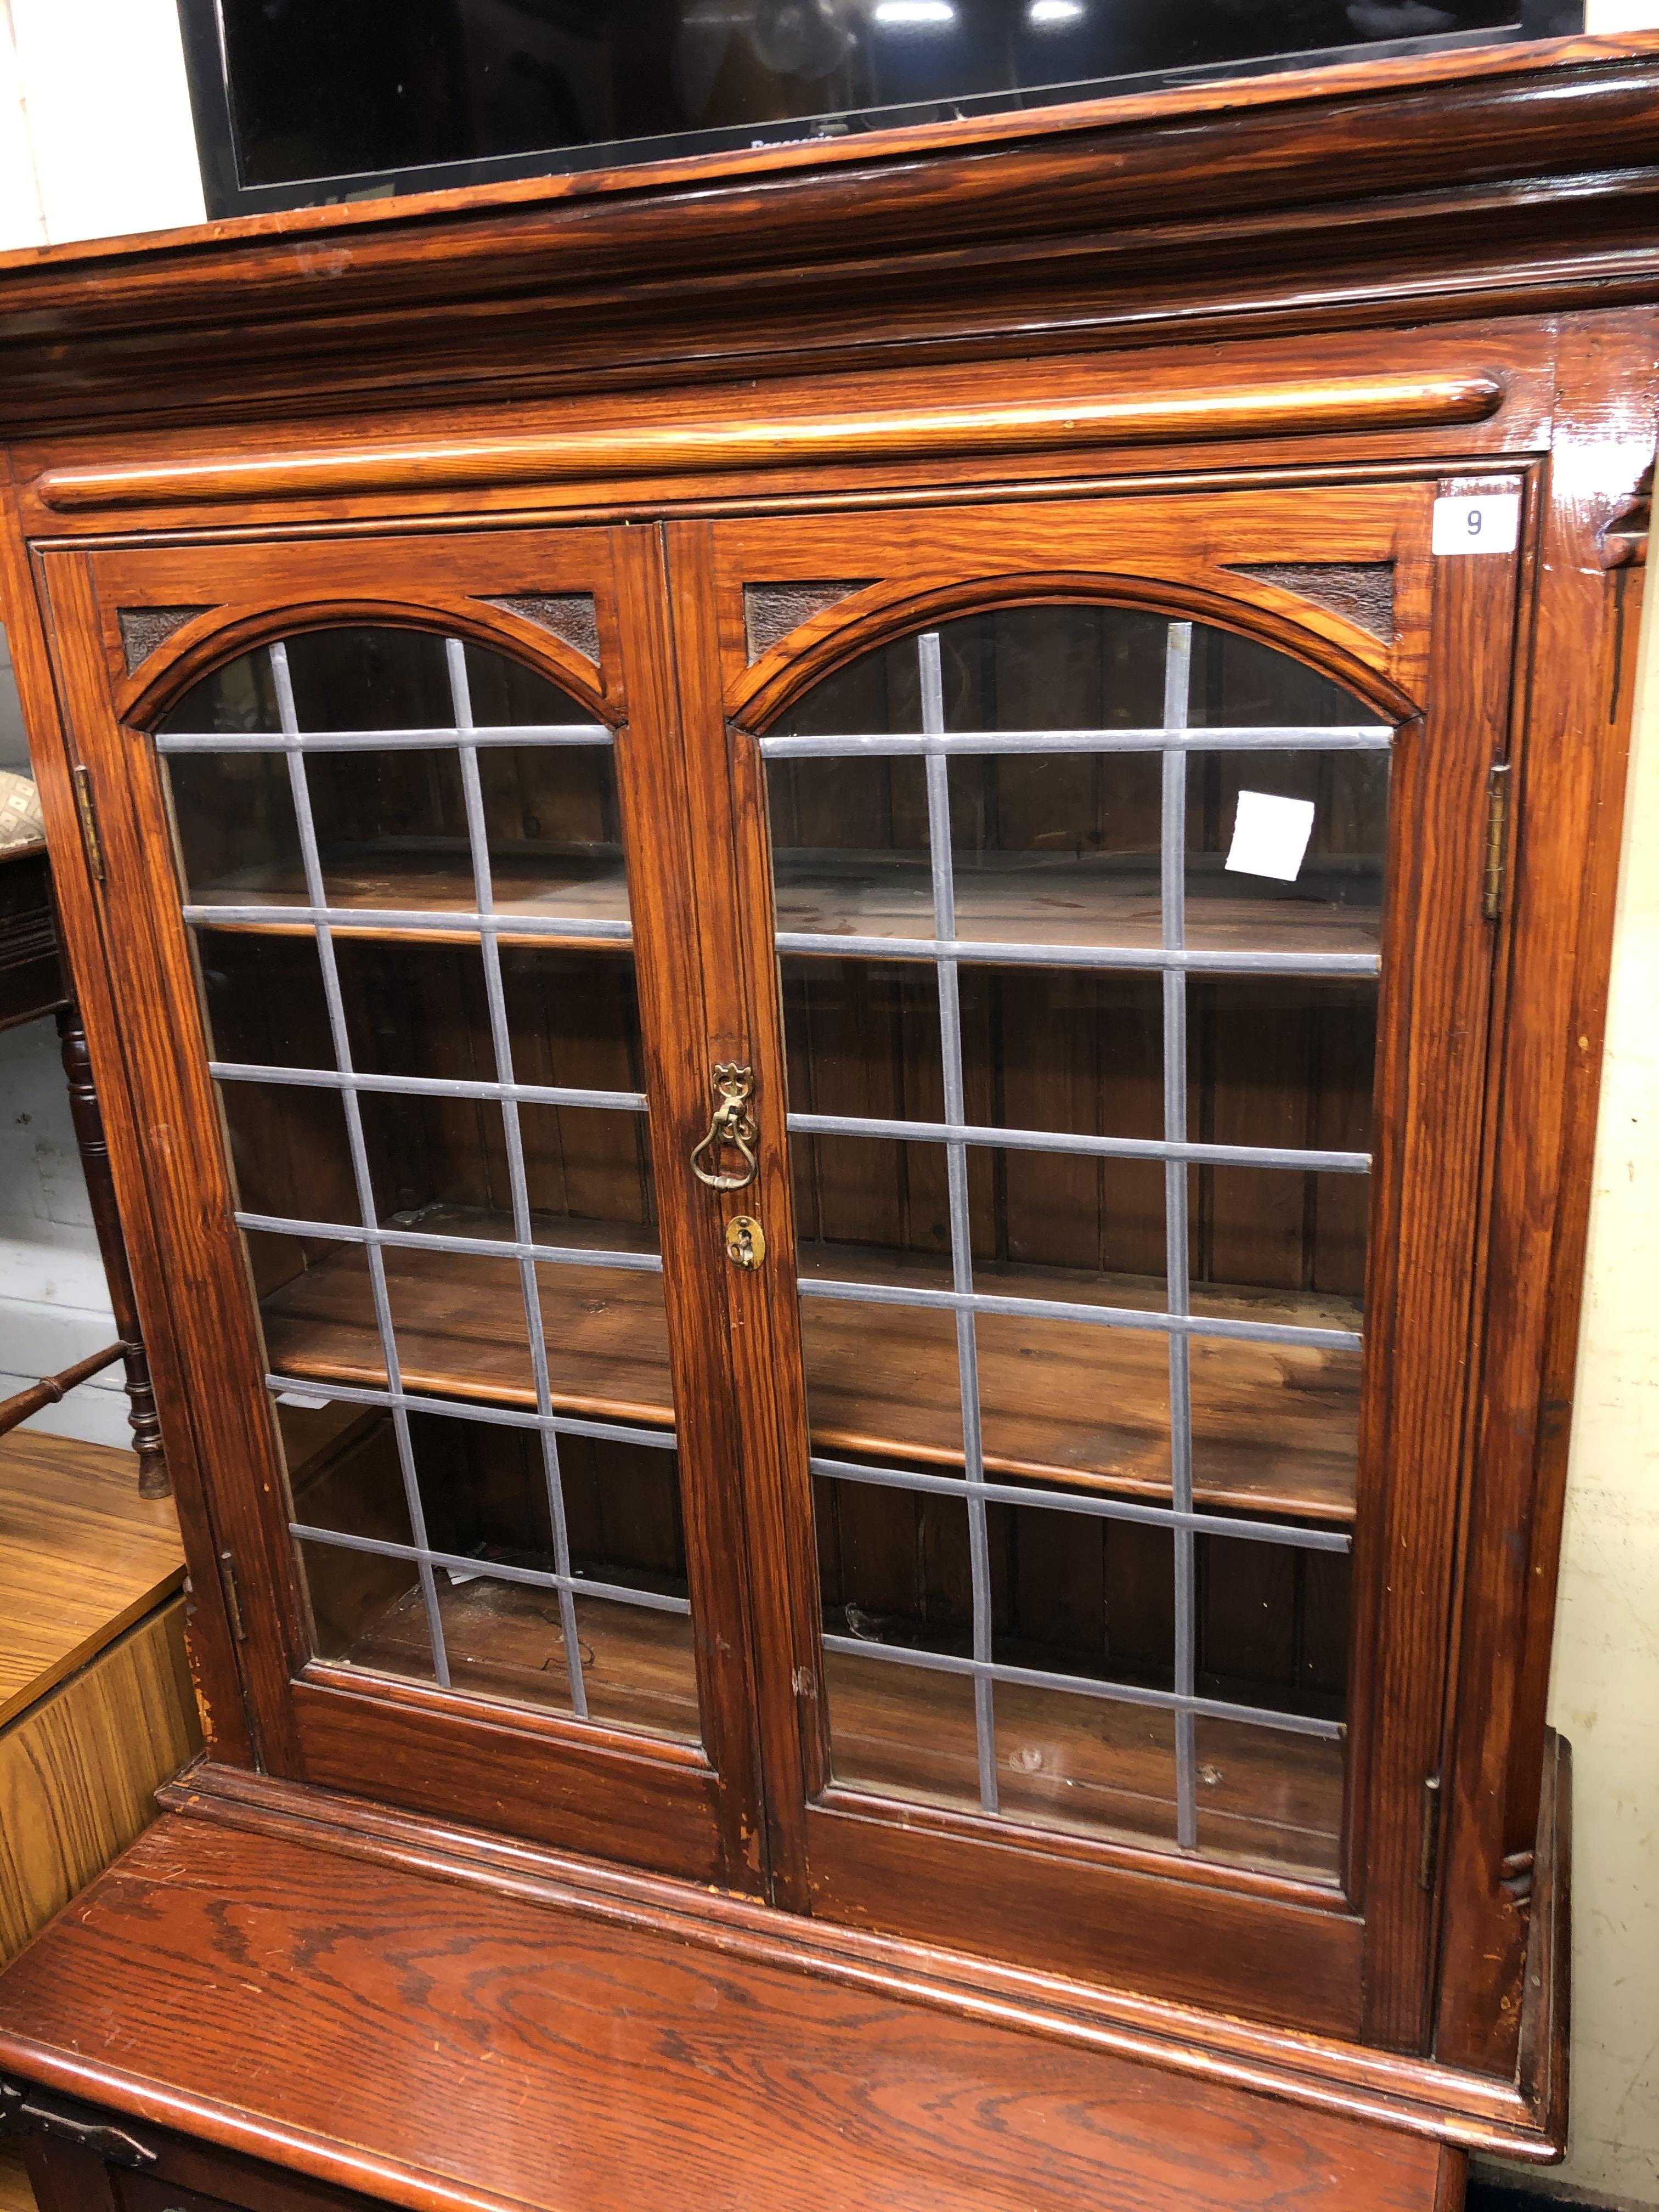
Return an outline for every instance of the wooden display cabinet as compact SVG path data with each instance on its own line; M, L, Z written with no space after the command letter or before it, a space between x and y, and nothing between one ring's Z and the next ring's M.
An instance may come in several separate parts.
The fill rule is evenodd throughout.
M1634 37L1341 70L16 257L0 269L10 625L189 1549L207 1750L156 1827L0 1978L0 2055L47 2212L58 2205L619 2205L670 2169L709 2203L1456 2207L1467 2149L1555 2155L1565 2118L1567 1765L1541 1720L1654 416L1659 40Z

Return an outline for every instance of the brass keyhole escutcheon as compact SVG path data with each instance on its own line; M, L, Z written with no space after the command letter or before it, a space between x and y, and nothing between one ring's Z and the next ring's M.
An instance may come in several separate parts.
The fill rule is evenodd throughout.
M763 1265L766 1255L766 1243L763 1230L759 1221L746 1214L732 1217L726 1225L725 1242L728 1255L734 1264L747 1270L757 1270Z

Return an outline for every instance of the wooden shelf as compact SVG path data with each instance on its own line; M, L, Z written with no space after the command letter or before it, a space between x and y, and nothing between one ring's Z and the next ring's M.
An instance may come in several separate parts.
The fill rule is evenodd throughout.
M1174 1717L1127 1704L1001 1681L994 1688L999 1802L1012 1821L1174 1850L1176 1841ZM1345 1759L1340 1741L1200 1718L1195 1723L1200 1773L1198 1846L1203 1856L1332 1880L1338 1875ZM967 1678L837 1652L824 1654L835 1777L848 1786L976 1813L980 1805L972 1686ZM1065 1669L1064 1655L1022 1655L1022 1662ZM1241 1692L1236 1684L1218 1689L1220 1697Z
M1171 1717L1143 1708L1021 1685L996 1686L998 1784L1003 1811L1013 1821L1172 1849L1176 1844L1175 1747ZM1200 1848L1205 1856L1330 1879L1337 1874L1343 1791L1343 1751L1340 1742L1200 1719ZM825 1657L836 1779L856 1789L977 1813L980 1799L971 1685L964 1678L830 1651ZM436 1578L452 1678L458 1692L569 1714L571 1707L567 1666L554 1593L479 1578L455 1587L441 1569ZM604 1601L577 1600L578 1630L592 1717L605 1723L700 1741L690 1620ZM374 1672L429 1679L430 1665L421 1594L415 1584L363 1629L346 1662ZM1064 1654L1021 1653L1022 1662L1064 1668Z
M995 942L1156 948L1163 939L1156 857L1011 855L959 866L955 878L958 936ZM1187 939L1193 949L1376 955L1380 945L1380 873L1313 861L1295 885L1267 884L1221 872L1219 855L1204 854L1189 862ZM823 933L822 957L835 957L838 936L930 938L933 933L932 879L925 855L782 849L776 854L776 921L781 932ZM330 900L335 906L437 913L472 908L475 893L465 849L388 843L324 857ZM495 906L503 914L628 922L627 888L621 863L509 848L491 855ZM200 905L305 905L305 887L295 870L255 869L216 882L194 895ZM595 949L624 941L506 931L502 941ZM343 924L338 933L386 939L416 934L383 926ZM308 924L221 924L261 933L300 933ZM468 941L467 931L420 930L422 940Z
M1156 948L1163 942L1157 854L1063 856L1013 854L957 863L954 879L957 938L1006 943ZM1218 854L1188 858L1186 942L1194 949L1376 954L1380 943L1380 872L1314 861L1293 886L1224 873ZM927 855L783 849L775 854L777 922L780 932L929 939L933 930L931 870Z
M185 1567L173 1501L137 1497L136 1458L128 1452L30 1431L17 1431L0 1441L0 1726L88 1662L182 1585Z
M324 882L331 907L372 908L434 914L476 910L476 888L468 847L459 842L386 842L336 849L323 854ZM532 917L552 915L627 924L629 920L625 874L617 859L508 847L491 853L492 894L497 913ZM246 869L192 891L193 902L204 906L307 906L307 887L297 866ZM423 942L476 942L477 933L463 927L410 930L370 924L339 926L337 933L380 939L417 938ZM628 939L503 931L502 942L596 951L627 949ZM299 921L292 924L229 922L215 926L258 934L306 934L311 925Z
M573 1707L556 1592L483 1577L457 1584L440 1568L434 1577L453 1686L459 1693L570 1714ZM599 1599L577 1598L576 1618L590 1716L596 1722L697 1743L702 1741L690 1618ZM430 1680L430 1648L419 1586L412 1583L402 1597L370 1622L343 1658L346 1664Z
M1163 1333L1026 1317L981 1316L976 1328L987 1472L1156 1500L1169 1497L1168 1342ZM1357 1351L1197 1337L1191 1346L1195 1496L1206 1506L1346 1524L1353 1519L1360 1362ZM805 1362L816 1451L951 1468L962 1467L954 1322L950 1311L808 1299L802 1301ZM420 1394L529 1407L535 1403L516 1263L480 1256L386 1248L387 1281L405 1387ZM597 1267L544 1265L539 1273L553 1401L559 1410L658 1427L672 1424L667 1332L659 1277ZM264 1302L264 1327L272 1368L306 1383L383 1384L384 1368L362 1257L347 1249L291 1280ZM1162 1297L1143 1279L1034 1267L980 1266L975 1285L985 1291L1155 1310ZM1357 1328L1354 1302L1315 1296L1200 1289L1196 1297L1213 1313L1306 1326ZM948 1287L944 1263L837 1245L803 1250L805 1273ZM638 1229L557 1219L538 1225L547 1242L641 1249ZM449 1208L422 1215L425 1230L475 1237L508 1234L503 1217Z

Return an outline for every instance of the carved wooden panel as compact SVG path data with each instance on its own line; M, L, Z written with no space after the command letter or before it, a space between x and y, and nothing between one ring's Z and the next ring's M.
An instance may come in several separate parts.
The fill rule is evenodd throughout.
M818 613L866 586L867 580L747 585L744 595L748 659L751 665L785 636Z
M493 598L485 602L544 629L598 666L599 659L599 642L594 599L588 593Z
M1391 562L1339 563L1314 562L1277 564L1231 564L1233 572L1271 584L1327 607L1387 641L1394 638L1394 569Z
M183 605L119 609L118 616L127 674L131 674L173 635L197 616L210 611L206 605Z

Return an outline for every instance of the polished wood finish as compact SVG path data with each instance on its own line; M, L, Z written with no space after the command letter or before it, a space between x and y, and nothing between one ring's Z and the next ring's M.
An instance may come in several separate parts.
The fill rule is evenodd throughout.
M1066 1483L1108 1494L1154 1498L1168 1493L1167 1353L1154 1334L988 1316L980 1333L988 1474ZM1216 1338L1195 1351L1194 1413L1206 1444L1196 1493L1205 1505L1352 1522L1358 1416L1358 1362L1352 1354ZM879 1342L871 1344L868 1309L824 1300L811 1308L805 1331L805 1371L820 1447L854 1456L873 1451L943 1468L962 1466L961 1439L951 1439L957 1357L949 1318L908 1308L884 1314ZM450 1400L535 1407L517 1273L510 1261L408 1250L387 1255L402 1373L409 1388ZM562 1411L668 1429L674 1424L668 1332L658 1280L643 1273L573 1266L542 1272L541 1293L553 1402ZM265 1339L275 1370L298 1382L384 1384L385 1369L364 1271L349 1257L315 1264L263 1300ZM988 1264L978 1274L986 1292L1156 1311L1163 1293L1144 1279ZM1344 1330L1358 1326L1358 1302L1307 1296L1216 1292L1205 1304L1216 1316ZM927 1257L803 1246L803 1273L948 1290L949 1267ZM424 1216L424 1228L487 1239L511 1234L501 1217L439 1208ZM562 1223L543 1225L549 1240L636 1249L626 1224L584 1224L578 1237ZM1263 1433L1252 1411L1264 1389L1284 1392L1273 1434Z
M106 1448L36 1433L15 1432L0 1442L0 1543L8 1567L0 1591L0 1725L14 1718L180 1589L185 1571L176 1519L168 1503L136 1496L131 1455Z
M1438 2039L1455 2060L1505 2070L1515 2063L1522 2029L1517 1997L1528 1932L1526 1814L1538 1788L1589 1203L1590 1174L1642 572L1623 568L1593 597L1581 573L1539 598L1534 692L1518 769L1532 788L1551 793L1538 830L1516 839L1508 1051L1492 1101L1497 1170L1490 1218L1490 1279L1503 1310L1489 1315L1475 1419L1476 1472L1466 1523L1470 1565L1458 1661L1460 1728L1451 1755L1445 1903L1447 1941L1472 1945L1470 1970L1486 1986L1442 1992ZM1611 449L1623 462L1587 483L1558 471L1541 521L1540 564L1554 564L1564 544L1583 545L1622 510L1613 477L1640 487L1659 397L1650 315L1577 331L1563 352L1562 437L1570 452Z
M1427 2003L1426 1944L1413 1860L1407 1905L1416 1962L1395 1948L1390 1917L1402 1881L1376 1876L1383 1854L1419 1850L1422 1783L1437 1760L1442 1695L1431 1653L1444 1648L1451 1595L1437 1520L1462 1432L1456 1382L1426 1381L1437 1360L1456 1358L1475 1258L1472 1194L1449 1191L1441 1148L1478 1160L1482 1091L1467 1040L1484 1034L1494 946L1480 923L1479 865L1488 772L1508 715L1516 562L1428 561L1425 535L1432 496L1463 485L1454 479L1378 487L1363 523L1352 490L1213 496L1200 511L1136 491L1104 503L1006 504L922 517L911 511L714 522L712 534L727 712L746 729L781 726L811 681L928 617L986 603L1024 562L1057 593L1166 608L1177 575L1201 609L1225 572L1273 535L1285 559L1352 540L1387 549L1403 582L1389 641L1331 610L1325 668L1353 689L1357 720L1374 713L1401 724L1393 761L1391 883L1379 1043L1367 1336L1393 1347L1389 1367L1373 1360L1353 1410L1361 1472L1353 1648L1363 1670L1385 1639L1410 1650L1409 1683L1368 1670L1350 1694L1351 1745L1344 1888L1356 1917L1291 1922L1262 1907L1258 1938L1222 1957L1203 1934L1211 1905L1189 1893L1178 1909L1194 1917L1170 1942L1147 1927L1143 1954L1103 1853L1085 1882L1076 1867L1008 1878L1010 1839L992 1823L904 1816L884 1824L874 1802L826 1802L807 1812L806 1859L820 1862L817 1907L942 1938L946 1923L995 1917L1009 1954L1049 1962L1064 1927L1073 1959L1109 1948L1132 1986L1177 1971L1152 1954L1177 1951L1196 1978L1182 1992L1234 1984L1225 2000L1355 2033L1362 2011ZM809 556L826 573L884 578L811 618L792 663L786 646L752 666L740 610L750 579L800 575ZM1343 1361L1327 1356L1319 1376L1328 1487L1304 1456L1296 1498L1257 1476L1229 1487L1235 1507L1250 1491L1307 1518L1344 1516ZM840 1432L838 1395L814 1397L814 1346L827 1328L815 1300L773 1324L799 1334L785 1364L804 1366L816 1450ZM857 1444L910 1455L944 1425L922 1380L905 1417ZM1155 1382L1132 1351L1095 1352L1120 1384L1114 1407L1132 1422ZM915 1359L915 1316L883 1317L884 1342L866 1353L860 1376ZM996 1323L981 1319L988 1454L998 1449ZM1274 1433L1295 1421L1296 1361L1274 1346ZM823 1683L815 1618L795 1617L795 1679ZM1215 1347L1194 1350L1194 1422L1204 1440ZM1022 1409L1022 1433L1039 1437L1065 1402L1052 1385ZM766 979L771 914L760 907L746 972ZM953 1389L951 1335L939 1332L930 1367ZM756 1071L762 1100L785 1089L782 1070L762 1058ZM838 1110L869 1111L860 1062ZM1419 1432L1389 1434L1393 1404L1409 1404ZM790 1480L805 1487L805 1438L791 1446ZM757 1281L757 1302L788 1283L787 1266ZM1055 1214L1075 1200L1049 1164ZM1000 1268L975 1253L975 1280L995 1286ZM1260 635L1275 635L1276 610L1264 589ZM759 781L738 734L735 774ZM1413 2045L1421 2028L1389 2029L1381 2039ZM1022 1322L1012 1340L1035 1348L1039 1324ZM1259 1043L1249 1084L1270 1080ZM787 1249L768 1200L771 1249ZM810 1771L827 1772L825 1748L808 1749ZM968 1115L981 1125L998 1117L981 1102ZM1520 490L1517 478L1493 476L1491 489ZM1033 1103L1019 1118L1054 1121ZM1050 922L1062 939L1072 908Z
M1346 2209L1431 2203L1446 2153L1431 2139L1239 2092L1188 2073L921 2005L870 1981L811 1974L730 1942L673 1941L644 1913L598 1915L526 1883L519 1896L319 1849L300 1827L279 1837L171 1819L149 1832L52 1938L12 1967L0 2005L0 2066L11 2067L26 2039L33 2078L122 2114L140 2142L167 2126L402 2206L620 2206L670 2167L709 2202L736 2204L830 2191L832 2202L1068 2207L1081 2195L1112 2206L1278 2204L1292 2171L1302 2196ZM100 2027L116 2008L131 2028L181 1970L201 1992L189 2034L139 2033L137 2052L111 2064ZM238 2063L252 2044L284 2051L283 2069L258 2073ZM492 2063L467 2067L468 2098L453 2094L459 2051L489 2050ZM405 1996L411 1970L423 1985L417 2008Z
M516 440L469 447L434 445L356 453L304 453L113 471L47 471L37 487L45 505L61 511L348 494L394 479L400 487L447 489L730 470L836 459L1016 453L1030 447L1046 450L1272 434L1289 422L1300 429L1391 429L1482 420L1502 404L1504 387L1487 375L1459 378L1340 380L1139 400L1074 401L1040 407L908 412L756 425L678 423L653 431Z
M185 1658L182 1559L169 1505L135 1497L131 1455L58 1437L14 1434L0 1443L0 1956L11 1957L155 1817L155 1793L202 1745Z
M1477 2145L1547 2156L1565 2132L1566 1788L1542 1715L1640 562L1654 439L1659 39L1520 47L723 155L0 263L9 619L198 1607L192 1652L214 1761L99 1893L0 1983L6 2054L25 2077L161 2130L156 2171L182 2191L261 2208L295 2187L362 2190L380 2202L611 2202L678 2136L714 2197L1281 2202L1286 2188L1452 2212ZM1215 1142L1304 1144L1371 1155L1374 1175L1329 1205L1265 1172L1195 1175L1191 1268L1208 1310L1351 1322L1363 1301L1364 1361L1195 1339L1200 1500L1355 1536L1352 1574L1264 1545L1197 1593L1205 1682L1343 1712L1343 1742L1231 1746L1206 1773L1198 1850L1172 1850L1167 1712L1059 1715L1000 1685L1009 1818L978 1811L952 1680L825 1651L872 1608L902 1623L955 1619L963 1565L932 1503L815 1477L811 1452L960 1465L945 1314L799 1299L797 1272L944 1280L943 1170L921 1143L904 1163L852 1159L844 1139L791 1146L785 1103L939 1118L911 1004L926 971L848 938L926 937L925 838L803 796L757 742L896 641L998 610L1130 610L1289 657L1395 731L1383 879L1277 908L1195 873L1190 946L1381 955L1381 982L1253 1022L1199 977L1188 1115ZM408 623L520 662L614 732L619 831L574 866L538 852L528 807L505 827L499 866L509 964L545 954L571 1006L639 994L637 1032L589 1024L577 1080L645 1096L648 1129L611 1132L579 1187L538 1155L530 1200L541 1231L565 1249L656 1244L660 1277L582 1266L542 1285L554 1404L675 1431L677 1472L636 1514L635 1570L690 1591L690 1623L580 1601L605 1710L586 1723L541 1611L441 1570L462 1663L441 1690L422 1658L422 1606L401 1561L360 1553L308 1595L284 1522L349 1502L370 1447L284 1469L261 1376L273 1364L318 1398L384 1373L359 1271L328 1239L263 1243L245 1268L171 835L148 732L208 673L280 636ZM1158 1335L981 1319L989 1471L1133 1504L1165 1496ZM1160 1297L1161 1170L1136 1160L976 1152L969 1175L979 1287L1038 1286L1128 1309ZM1156 944L1155 834L1079 781L1061 837L987 831L957 926L994 941ZM1038 969L963 967L965 1080L974 1124L1158 1133L1160 1071L1126 1048L1109 1062L1055 1045L1063 1010ZM1121 1522L1029 1547L988 1534L996 1630L1065 1553L1055 1647L1145 1681L1167 1666L1169 1572ZM404 1378L442 1404L535 1402L510 1261L389 1253ZM338 932L348 1022L376 1010L486 1080L474 939L367 921ZM362 836L322 825L329 877L349 907L465 908L456 821L386 782L384 818ZM367 1120L399 1205L495 1236L511 1214L503 1158L461 1113ZM297 1006L303 924L207 932L220 1001L253 1062ZM301 1219L356 1205L325 1146L278 1142L268 1100L226 1104L238 1173ZM754 2045L724 2035L739 1985L773 2055L815 2034L826 2116L872 2075L895 2101L859 2104L854 2134L748 2103ZM605 2035L556 2045L494 2008L493 1977L551 1940L605 2014ZM717 1196L688 1175L713 1068L750 1070L758 1172ZM576 2146L408 2090L459 2039L504 2112L580 2093ZM1516 497L1513 556L1453 559L1431 543L1434 502ZM209 904L298 902L301 883L238 839L191 893ZM948 2069L1030 2087L1048 2133L1028 2171ZM149 2203L58 2142L31 2154L63 2202ZM629 943L547 947L514 909L629 921ZM1089 983L1072 1013L1132 1033L1133 976ZM1035 784L1000 765L973 802L1035 822ZM282 2070L224 2094L256 2014ZM929 2161L902 2106L927 2048ZM622 2094L656 2036L662 2107ZM762 1223L768 1259L726 1259L729 1221ZM98 2058L111 2021L167 2063ZM607 1482L582 1462L576 1518L598 1525ZM88 866L76 779L96 814L102 879Z
M76 974L78 1006L100 1009L88 1024L88 1042L120 1210L130 1235L130 1254L158 1397L177 1364L154 1242L153 1215L142 1173L132 1172L132 1163L142 1156L119 1029L101 963L95 908L87 903L94 888L80 837L72 781L61 750L46 749L33 760L37 779L57 780L63 815L55 881L63 941ZM197 1568L192 1594L197 1630L188 1646L197 1701L209 1741L249 1751L249 1735L228 1617L214 1565L217 1554L187 1417L167 1425L167 1448L178 1521ZM40 627L15 621L20 585L27 592L27 552L18 532L9 465L0 505L12 527L0 530L0 593L8 610L8 635L15 672L31 726L51 726L57 712L50 665ZM185 1460L190 1471L183 1485L176 1480Z
M1034 2032L1313 2102L1325 2108L1440 2134L1464 2147L1537 2161L1553 2156L1540 2117L1547 2108L1516 2083L1425 2064L1347 2042L1285 2033L1253 2022L1127 1993L1090 1989L1069 1975L1047 1976L988 1958L832 1923L782 1921L766 1906L740 1898L702 1895L606 1862L573 1858L508 1838L407 1816L361 1799L331 1796L203 1762L161 1794L171 1811L237 1828L296 1837L418 1871L441 1868L455 1878L489 1885L492 1872L514 1890L633 1923L641 1919L681 1938L772 1960L796 1959L831 1980L904 1993L916 2002L992 2021L1018 2021ZM1570 1751L1553 1735L1547 1745L1538 1847L1540 1907L1529 2021L1540 2035L1543 2067L1563 2057L1569 1964L1561 1893L1567 1870L1562 1844L1570 1820Z
M1637 34L1201 88L804 149L765 149L660 167L644 191L637 171L599 171L466 194L250 220L118 253L18 254L0 264L15 320L3 327L11 419L40 426L84 422L89 409L126 432L135 419L197 407L224 417L330 397L427 404L434 393L702 380L781 331L788 356L837 363L919 356L933 344L1029 331L1031 299L1061 351L1092 330L1121 337L1454 320L1476 299L1509 313L1645 299L1644 173L1652 120L1650 50ZM428 315L431 343L411 359L402 315L412 297ZM82 366L73 392L53 371L64 345Z

